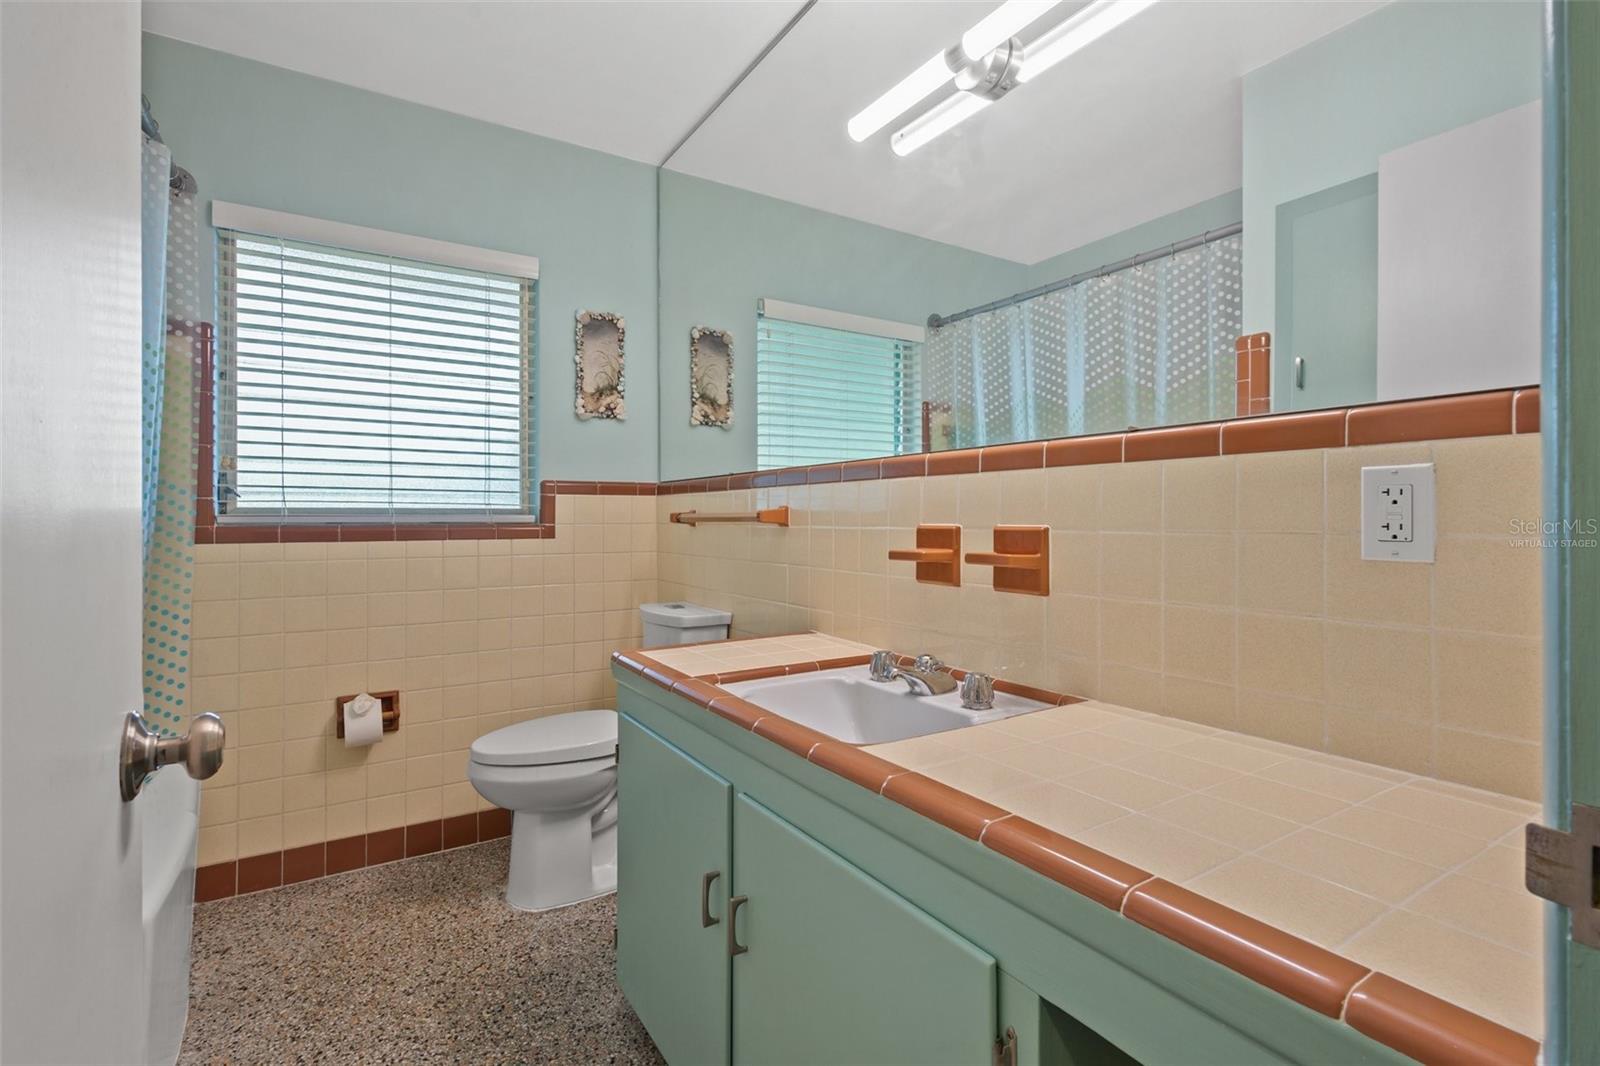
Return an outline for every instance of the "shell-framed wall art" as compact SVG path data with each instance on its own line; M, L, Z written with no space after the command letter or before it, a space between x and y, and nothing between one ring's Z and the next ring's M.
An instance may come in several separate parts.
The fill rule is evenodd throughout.
M625 395L625 325L622 316L608 312L582 311L577 313L575 330L576 414L580 420L599 419L621 420L626 418Z
M726 428L731 425L733 416L733 344L731 334L725 331L697 325L690 333L691 424Z

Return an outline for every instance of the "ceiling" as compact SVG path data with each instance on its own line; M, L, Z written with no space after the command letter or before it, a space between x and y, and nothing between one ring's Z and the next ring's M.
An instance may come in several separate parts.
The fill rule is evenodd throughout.
M459 114L652 164L658 164L802 5L800 0L693 0L612 0L605 2L264 2L257 0L206 0L202 2L145 1L142 28L158 34Z
M830 212L1029 264L1241 186L1241 75L1374 10L1386 0L1166 0L916 153L901 159L887 147L892 126L860 145L845 135L845 120L927 57L954 42L998 0L821 0L673 158L669 168ZM151 32L643 162L659 163L801 7L801 0L659 0L375 3L145 0L144 27Z
M1170 0L1157 5L907 158L893 155L887 137L904 119L858 145L844 133L848 118L995 7L995 0L915 4L861 0L821 0L669 163L671 169L1028 264L1240 187L1242 166L1241 75L1381 7L1380 0Z

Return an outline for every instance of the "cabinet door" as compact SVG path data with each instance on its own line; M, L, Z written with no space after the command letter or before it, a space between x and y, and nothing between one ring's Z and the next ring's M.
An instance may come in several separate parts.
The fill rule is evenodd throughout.
M738 944L748 949L733 958L733 1060L735 1064L781 1063L823 1066L848 1063L988 1065L996 1033L997 970L994 959L742 793L734 804L735 892L748 900L735 912Z
M668 1062L680 1066L705 1066L728 1062L730 992L725 917L730 861L731 786L724 780L624 715L619 725L619 779L617 929L617 975L623 992ZM706 875L715 876L703 896Z

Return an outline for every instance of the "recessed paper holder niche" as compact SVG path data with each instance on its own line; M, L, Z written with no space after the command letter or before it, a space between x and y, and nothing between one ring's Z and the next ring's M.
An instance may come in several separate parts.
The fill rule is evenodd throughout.
M993 533L993 552L967 552L965 559L967 563L994 567L993 587L998 591L1047 596L1050 590L1050 532L1048 526L995 526Z
M960 587L961 525L929 524L916 527L916 548L890 550L887 557L892 561L911 561L916 563L916 580L920 582Z

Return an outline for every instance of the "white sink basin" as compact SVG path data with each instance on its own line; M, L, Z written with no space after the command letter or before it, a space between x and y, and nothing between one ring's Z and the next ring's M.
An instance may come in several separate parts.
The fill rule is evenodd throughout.
M853 744L877 744L982 724L1046 708L1045 704L996 691L992 710L972 711L962 708L959 691L937 696L914 696L902 680L884 683L871 681L866 666L861 666L730 684L724 688L749 702L835 738Z

